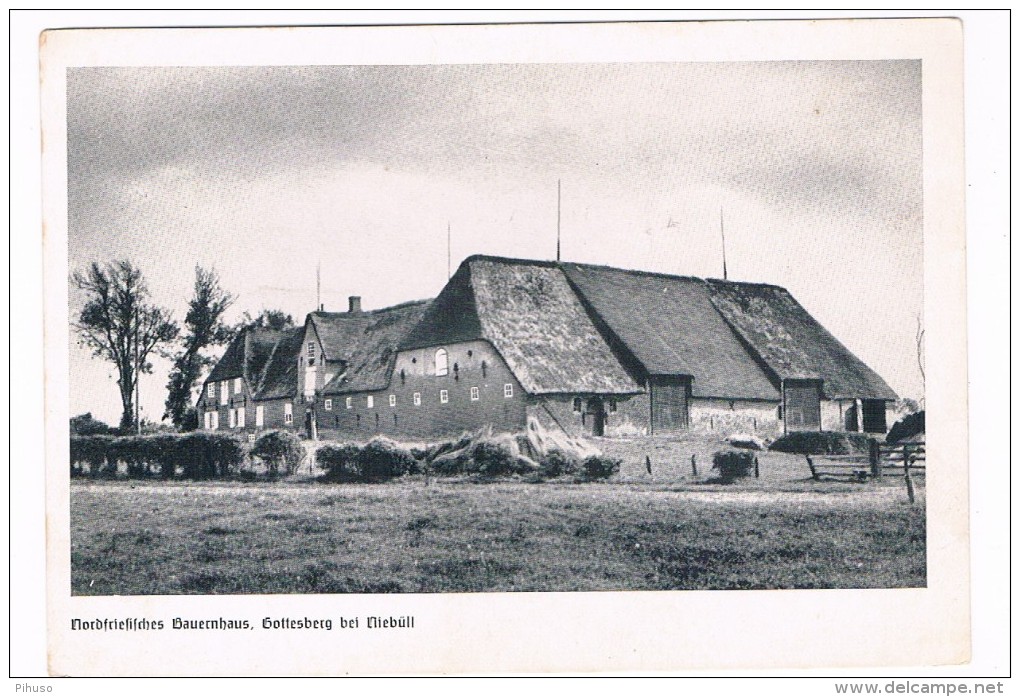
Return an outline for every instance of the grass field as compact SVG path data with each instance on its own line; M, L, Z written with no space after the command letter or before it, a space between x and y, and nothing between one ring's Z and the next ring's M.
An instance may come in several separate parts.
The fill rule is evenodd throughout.
M386 592L555 591L772 588L882 588L926 585L923 477L918 486L918 503L909 506L899 477L865 484L809 481L802 457L769 453L760 456L762 477L732 485L708 484L710 459L699 464L699 478L693 478L687 451L700 445L645 439L638 445L606 441L598 443L609 455L626 456L619 476L605 483L493 481L412 478L377 485L337 485L297 479L277 483L73 481L71 488L71 553L73 594L337 593ZM653 460L652 476L644 469L645 450Z

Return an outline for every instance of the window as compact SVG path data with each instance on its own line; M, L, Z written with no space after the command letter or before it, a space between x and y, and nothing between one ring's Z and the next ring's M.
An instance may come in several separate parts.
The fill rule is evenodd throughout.
M391 407L395 407L396 405L396 396L392 394L390 394L388 399L390 408Z
M345 399L345 406L348 410L353 408L353 400L350 396Z
M470 399L473 401L479 401L479 387L470 387Z
M420 392L417 392L413 393L413 402L414 406L420 406L421 404L421 394Z
M617 402L615 398L610 398L608 401L608 412L613 413L617 411Z
M289 424L293 423L293 407L292 403L288 402L284 404L284 423Z
M444 404L448 403L449 399L448 398L448 391L446 390L441 390L440 393L440 402Z
M237 423L237 428L245 428L246 424L246 409L242 407L237 409L237 417L236 415Z
M332 399L325 399L324 402L324 409L328 411L332 411Z
M220 385L220 404L225 406L228 402L229 390L229 381L223 381Z
M255 419L255 423L256 427L262 427L264 424L264 406L259 405L256 406Z
M236 426L236 413L234 408L228 410L228 420L229 428L234 429Z
M373 408L374 406L374 396L369 395L366 399L366 404L367 408Z
M216 410L210 413L211 417L211 429L214 430L218 429L218 418L219 414Z
M447 352L443 349L439 349L435 355L435 376L444 376L448 374L448 361Z
M255 443L256 439L256 434L254 433L249 433L247 437L249 443L251 444Z
M234 394L240 394L242 390L242 378L234 378L234 388L233 390Z
M215 390L216 382L208 382L208 398L215 401Z
M513 386L510 382L504 385L504 398L513 398Z
M206 430L211 430L211 412L205 412L204 417L204 426Z
M574 397L572 407L574 413L581 413L582 409L582 398L578 397Z
M313 360L315 357L315 342L309 342L307 346L307 356L309 360Z

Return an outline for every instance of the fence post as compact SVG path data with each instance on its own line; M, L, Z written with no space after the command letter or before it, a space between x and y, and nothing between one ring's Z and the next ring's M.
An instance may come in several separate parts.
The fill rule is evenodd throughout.
M818 476L812 460L809 455L805 455L813 479L816 480L818 479Z
M698 477L698 473L696 461L696 455L691 455L691 465L692 469L693 477Z
M910 476L909 467L908 461L905 465L904 477L909 501L913 505L915 501L915 495L912 480Z
M759 469L759 463L758 458L756 455L754 458L754 475L757 480L760 476Z
M872 477L877 479L882 477L882 469L880 464L881 454L880 446L877 439L869 439L869 459Z

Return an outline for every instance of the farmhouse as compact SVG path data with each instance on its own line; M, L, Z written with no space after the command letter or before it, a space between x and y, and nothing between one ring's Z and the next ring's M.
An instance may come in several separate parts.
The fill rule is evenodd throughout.
M570 434L629 435L694 430L774 434L799 430L886 431L886 411L897 397L887 384L828 332L783 288L770 285L703 279L580 264L474 256L464 261L437 298L366 312L354 296L347 312L310 312L303 327L281 332L250 330L237 337L208 378L199 402L204 427L252 432L264 428L290 428L316 438L366 439L375 434L421 439L452 435L489 425L497 430L522 431L530 418Z

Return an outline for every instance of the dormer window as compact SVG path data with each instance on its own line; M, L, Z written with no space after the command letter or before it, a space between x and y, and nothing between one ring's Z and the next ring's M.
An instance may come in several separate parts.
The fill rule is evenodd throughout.
M446 376L448 373L448 356L445 349L439 349L435 355L435 376Z
M309 342L307 346L307 357L312 361L315 357L315 342Z

